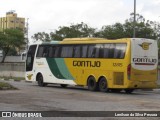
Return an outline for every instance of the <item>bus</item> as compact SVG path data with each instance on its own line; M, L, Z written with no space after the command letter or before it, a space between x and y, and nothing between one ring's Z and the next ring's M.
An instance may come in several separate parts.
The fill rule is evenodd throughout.
M158 51L157 42L156 40L141 38L126 38L114 40L110 40L101 38L67 38L62 41L42 42L30 45L29 49L27 53L26 66L26 73L25 77L27 81L33 81L37 82L39 86L45 86L48 84L52 83L61 85L61 87L67 87L68 85L79 86L87 86L90 91L97 91L105 92L110 91L115 92L119 92L123 90L127 93L132 93L136 89L153 89L157 87L157 81Z

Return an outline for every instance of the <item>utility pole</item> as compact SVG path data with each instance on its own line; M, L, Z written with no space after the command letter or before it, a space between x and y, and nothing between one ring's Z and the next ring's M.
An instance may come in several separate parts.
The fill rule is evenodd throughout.
M133 34L133 38L137 37L136 36L136 0L134 0L134 23Z
M28 32L29 26L28 19L30 18L27 18L26 27L26 53L28 50L28 43L29 45Z

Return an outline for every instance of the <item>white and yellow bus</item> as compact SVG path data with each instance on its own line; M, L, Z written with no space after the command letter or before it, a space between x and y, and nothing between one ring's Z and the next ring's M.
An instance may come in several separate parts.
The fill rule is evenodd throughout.
M27 55L26 64L26 81L37 81L39 86L46 86L47 84L54 83L59 84L63 87L66 87L67 85L84 86L88 86L88 90L94 91L98 90L104 92L109 90L115 92L119 92L124 89L128 93L132 93L134 89L157 88L157 76L158 54L157 40L155 40L140 38L127 38L114 40L110 40L101 38L69 38L62 41L55 41L47 43L39 43L30 45Z

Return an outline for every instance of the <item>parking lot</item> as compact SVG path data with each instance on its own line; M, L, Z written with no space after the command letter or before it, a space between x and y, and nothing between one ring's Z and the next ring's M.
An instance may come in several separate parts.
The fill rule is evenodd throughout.
M67 88L61 88L60 86L56 85L49 85L46 87L40 87L35 83L30 83L22 81L21 82L11 81L6 81L18 88L20 90L6 90L0 91L0 111L54 111L159 111L160 109L160 90L158 89L151 91L144 91L138 90L134 92L132 93L134 94L116 93L112 93L92 92L87 90L86 88L74 87L71 86ZM149 120L152 118L148 118Z

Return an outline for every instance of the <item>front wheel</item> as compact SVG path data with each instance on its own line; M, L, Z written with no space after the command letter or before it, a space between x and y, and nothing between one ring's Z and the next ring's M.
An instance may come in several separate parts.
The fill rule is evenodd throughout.
M102 92L107 92L108 90L108 85L107 81L104 77L100 79L99 84L99 90Z
M38 84L38 85L42 87L47 86L47 85L48 84L43 82L43 77L40 73L37 78Z

